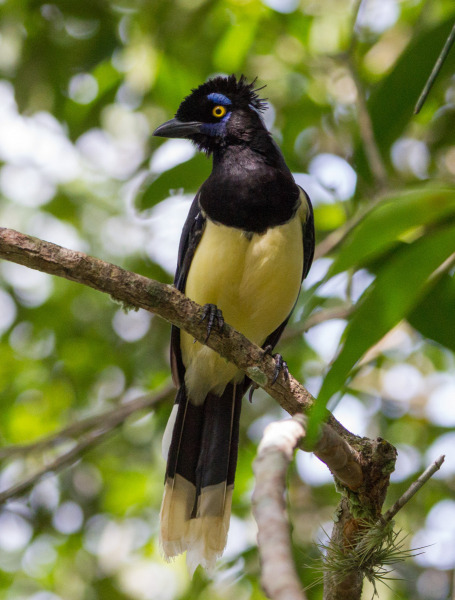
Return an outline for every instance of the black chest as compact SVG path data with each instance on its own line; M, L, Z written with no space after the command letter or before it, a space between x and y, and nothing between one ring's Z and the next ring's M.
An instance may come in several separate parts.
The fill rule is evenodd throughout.
M250 232L262 233L271 227L283 224L290 220L296 211L299 195L299 190L285 164L270 164L261 156L245 148L233 148L219 159L214 161L214 167L211 175L201 188L199 200L201 207L208 217L213 221Z

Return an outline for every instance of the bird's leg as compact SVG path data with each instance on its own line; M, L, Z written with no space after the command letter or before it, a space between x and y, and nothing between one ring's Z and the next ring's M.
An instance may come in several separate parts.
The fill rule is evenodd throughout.
M209 338L215 324L220 332L223 330L224 324L224 318L222 312L216 305L212 304L206 304L203 308L203 313L201 321L207 320L207 324L206 335L204 342L205 344Z
M273 349L271 345L268 345L263 348L264 355L270 354L274 358L275 362L275 369L274 376L272 382L272 386L276 381L281 371L283 371L284 376L287 381L289 378L289 372L287 364L280 353L272 354L272 349ZM248 397L249 402L252 403L254 391L260 387L259 385L252 381Z
M274 376L272 380L272 386L276 382L278 378L281 371L283 371L283 375L287 381L289 378L289 371L288 366L286 362L280 353L272 354L272 349L273 349L271 345L268 345L263 348L264 355L269 354L274 358L275 362L275 367Z

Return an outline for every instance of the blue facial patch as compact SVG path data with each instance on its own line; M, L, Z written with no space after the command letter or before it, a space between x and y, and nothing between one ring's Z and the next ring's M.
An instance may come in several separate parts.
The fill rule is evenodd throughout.
M227 122L232 112L228 112L219 122L215 123L205 123L201 125L201 132L211 136L223 136L225 133ZM218 95L217 93L212 95Z
M211 93L206 97L210 100L217 104L224 105L231 105L232 103L230 99L222 94L218 93Z

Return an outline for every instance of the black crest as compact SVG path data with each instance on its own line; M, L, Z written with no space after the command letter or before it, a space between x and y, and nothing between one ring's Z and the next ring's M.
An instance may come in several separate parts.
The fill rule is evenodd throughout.
M183 100L176 114L176 118L184 120L193 112L193 108L206 99L208 95L214 93L221 94L229 98L234 107L249 106L253 107L256 111L263 112L267 106L266 100L259 97L258 93L263 87L255 89L256 78L250 84L243 74L238 80L233 74L228 76L218 76L209 80L198 87L193 89L189 95Z

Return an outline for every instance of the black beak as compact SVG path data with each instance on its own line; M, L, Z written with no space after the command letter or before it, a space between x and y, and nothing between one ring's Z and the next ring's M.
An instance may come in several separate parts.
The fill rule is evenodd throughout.
M174 118L162 124L154 131L152 135L155 136L170 138L186 138L201 132L200 130L202 123L195 121L185 122Z

